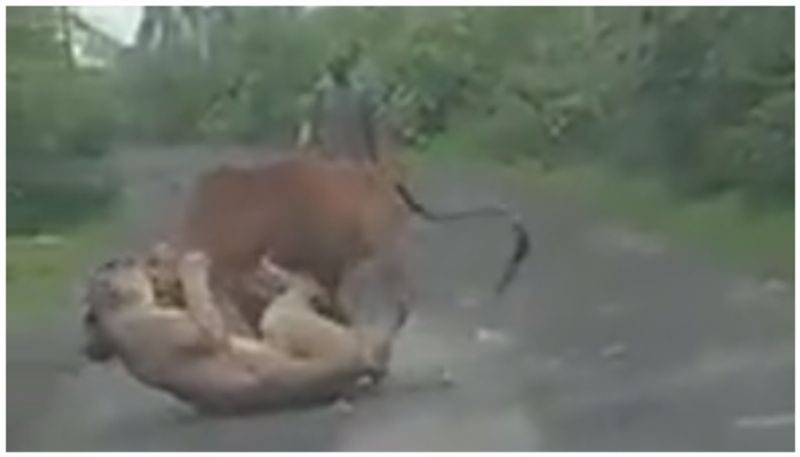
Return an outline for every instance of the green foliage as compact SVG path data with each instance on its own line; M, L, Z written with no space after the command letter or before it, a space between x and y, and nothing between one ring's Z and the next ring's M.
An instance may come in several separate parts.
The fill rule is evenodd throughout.
M32 236L8 236L7 241L7 255L6 259L7 273L7 315L17 322L21 319L34 319L44 316L53 310L65 307L69 304L63 301L70 299L69 287L84 274L98 255L108 248L116 228L106 223L94 223L90 224L78 224L63 232L57 232L50 243L44 243Z
M793 106L794 100L793 19L784 8L646 8L505 8L452 10L448 16L429 15L419 30L437 29L438 33L427 35L425 57L439 63L440 73L428 71L421 81L405 78L415 84L418 108L429 104L438 107L439 120L424 116L424 108L417 111L415 132L441 132L439 125L446 125L447 142L479 149L501 160L524 156L542 159L551 166L565 160L602 159L631 171L660 175L675 191L691 197L735 188L743 190L749 203L791 205L793 196ZM464 77L462 86L446 83ZM407 60L419 57L410 49ZM456 31L465 28L471 33L459 35ZM435 91L430 87L451 89Z
M112 141L195 142L211 139L233 142L290 140L308 109L310 96L328 60L358 45L364 56L353 71L356 83L369 91L382 117L429 157L543 164L547 173L518 166L527 181L560 181L569 189L581 186L639 219L746 256L764 257L764 262L790 273L794 182L794 18L791 8L509 7L388 8L384 7L312 8L146 7L136 43L103 68L81 68L72 56L67 7L13 7L7 9L7 96L8 230L12 234L10 290L36 291L39 283L18 287L12 279L39 275L40 247L21 234L64 230L103 213L114 202L114 178L104 171L104 156ZM87 248L82 234L74 249L56 250L42 264L59 263ZM607 179L606 173L575 172L574 162L621 170L623 178Z
M8 222L7 233L12 234L25 234L45 232L67 226L72 226L103 215L104 211L108 210L116 195L109 184L99 186L76 182L59 183L34 182L21 185L12 185L7 197L8 210L7 214Z
M236 138L286 137L295 130L319 72L329 59L356 43L362 47L364 58L354 72L357 81L375 93L382 113L416 146L441 151L448 142L463 151L471 149L504 161L525 157L540 158L552 167L567 161L601 158L629 170L659 175L677 192L692 196L741 188L753 204L791 204L793 193L793 17L786 8L638 8L523 8L515 7L403 8L300 8L230 9L229 21L212 26L211 57L204 65L179 60L165 50L152 56L155 65L127 72L135 84L144 84L132 101L154 104L141 110L138 117L160 128L159 137L186 131ZM250 77L235 97L223 97L206 125L191 123L205 112L207 100L243 73Z
M113 110L107 77L102 71L94 69L75 69L70 56L66 55L64 40L56 8L17 8L8 9L7 100L8 202L9 232L47 230L58 225L76 222L106 205L112 195L110 185L100 177L93 178L70 173L76 163L100 157L106 152L113 133Z
M677 189L694 193L716 192L735 187L744 189L754 201L765 200L791 202L793 176L780 173L792 169L793 130L784 127L794 122L791 110L771 108L781 104L773 99L793 103L793 21L787 21L785 11L774 8L720 8L682 9L657 9L651 28L655 38L651 44L648 57L639 63L642 85L628 116L648 121L651 127L645 130L650 136L655 147L651 148L652 162L664 172Z
M200 141L211 138L229 141L290 140L308 109L310 95L329 59L357 45L364 51L353 73L357 84L369 90L381 113L407 140L434 155L448 148L505 161L527 158L542 159L550 169L567 161L600 160L632 172L655 175L680 194L692 197L740 189L752 205L791 205L793 194L794 21L789 8L519 7L388 8L384 7L310 8L146 7L136 45L122 53L109 70L74 69L64 51L65 38L56 8L10 8L8 86L9 158L14 186L25 187L42 180L40 164L102 154L113 132L127 139L166 142Z
M509 170L509 175L527 184L536 195L551 192L587 200L593 205L623 219L640 229L710 253L719 260L747 267L766 276L776 275L790 280L794 274L794 213L792 207L774 208L767 212L755 212L744 205L742 191L733 191L688 200L679 198L660 180L647 177L632 178L605 164L590 162L562 167L554 171L543 173L534 160L517 164Z

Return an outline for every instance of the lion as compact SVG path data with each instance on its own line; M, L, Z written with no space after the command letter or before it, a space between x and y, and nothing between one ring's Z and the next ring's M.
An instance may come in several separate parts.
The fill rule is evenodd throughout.
M290 272L274 264L268 256L262 259L262 270L283 286L284 290L273 299L259 321L259 329L261 336L273 346L291 355L303 358L316 356L324 358L339 353L346 353L354 351L362 344L361 339L380 341L380 335L376 334L369 328L345 327L329 319L323 318L321 314L332 305L325 290L310 276L297 272ZM408 308L400 308L398 312L395 331L404 324L408 314ZM388 358L386 354L372 355L379 360Z
M181 253L168 243L162 241L154 245L144 256L144 269L153 287L156 302L160 307L186 308L185 293L177 268ZM258 336L243 320L232 303L219 303L227 298L216 294L214 302L225 324L231 332L246 336ZM267 303L273 298L274 290L259 289L268 284L276 288L275 280L270 283L263 281L264 277L261 271L255 271L240 280L240 286L249 290L252 295Z
M85 300L87 309L83 322L87 337L86 356L97 362L118 358L132 375L145 384L167 392L205 413L236 413L335 400L351 392L362 377L378 377L385 372L392 340L402 323L394 326L378 338L365 338L345 332L341 334L357 343L340 344L342 351L308 352L306 357L295 357L263 340L232 334L225 327L208 286L208 258L202 254L194 252L180 256L176 268L183 292L184 308L159 305L144 260L130 257L109 261L97 269L89 278ZM316 321L310 318L308 331L315 332Z

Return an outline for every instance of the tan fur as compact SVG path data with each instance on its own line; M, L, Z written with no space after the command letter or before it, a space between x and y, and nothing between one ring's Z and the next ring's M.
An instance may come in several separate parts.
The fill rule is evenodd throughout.
M262 338L278 349L294 356L302 358L316 357L327 358L340 353L350 353L366 348L384 348L390 345L380 343L379 335L366 329L354 328L346 328L321 316L318 310L327 306L327 294L316 281L306 275L290 272L279 267L265 257L262 261L262 269L269 273L284 285L285 291L275 297L260 320L259 327ZM365 357L377 365L384 365L388 354L364 353ZM371 340L370 344L365 344L363 340Z
M145 271L152 285L154 291L156 303L161 307L174 308L185 308L186 304L183 295L183 289L177 271L178 254L167 243L159 243L146 255L144 265Z
M302 359L291 355L266 342L229 334L223 323L207 284L208 259L195 253L180 258L177 267L186 308L164 307L158 303L151 279L143 262L131 259L106 263L90 278L86 300L88 306L87 337L105 340L93 343L108 346L112 356L117 355L129 371L142 382L166 391L204 411L219 412L234 412L334 399L350 391L359 378L381 372L385 369L363 355L385 351L381 348L338 345L346 351L312 354ZM365 340L358 340L364 344L372 344Z

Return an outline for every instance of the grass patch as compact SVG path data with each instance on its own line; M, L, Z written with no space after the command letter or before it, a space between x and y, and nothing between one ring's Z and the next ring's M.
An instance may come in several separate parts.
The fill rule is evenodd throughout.
M776 275L791 281L794 275L794 212L791 208L755 211L747 207L739 193L733 192L703 199L679 199L657 179L627 176L598 164L571 165L545 173L535 161L529 161L514 165L511 172L517 179L521 179L537 190L553 191L590 201L594 204L642 229L654 232L701 250L708 251L721 260L733 262L767 275Z
M86 270L96 254L107 245L111 231L111 224L103 221L97 221L60 233L47 234L48 239L41 237L17 235L7 237L7 301L7 319L15 321L42 318L58 307L65 306L75 280Z

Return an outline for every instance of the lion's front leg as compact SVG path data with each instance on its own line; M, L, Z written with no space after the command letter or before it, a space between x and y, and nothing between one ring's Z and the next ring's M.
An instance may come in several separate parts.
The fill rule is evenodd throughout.
M223 344L227 344L229 335L223 317L215 305L214 298L209 285L209 258L200 252L190 252L182 257L178 263L178 274L184 290L187 313L197 324L201 328L209 334L213 341Z

